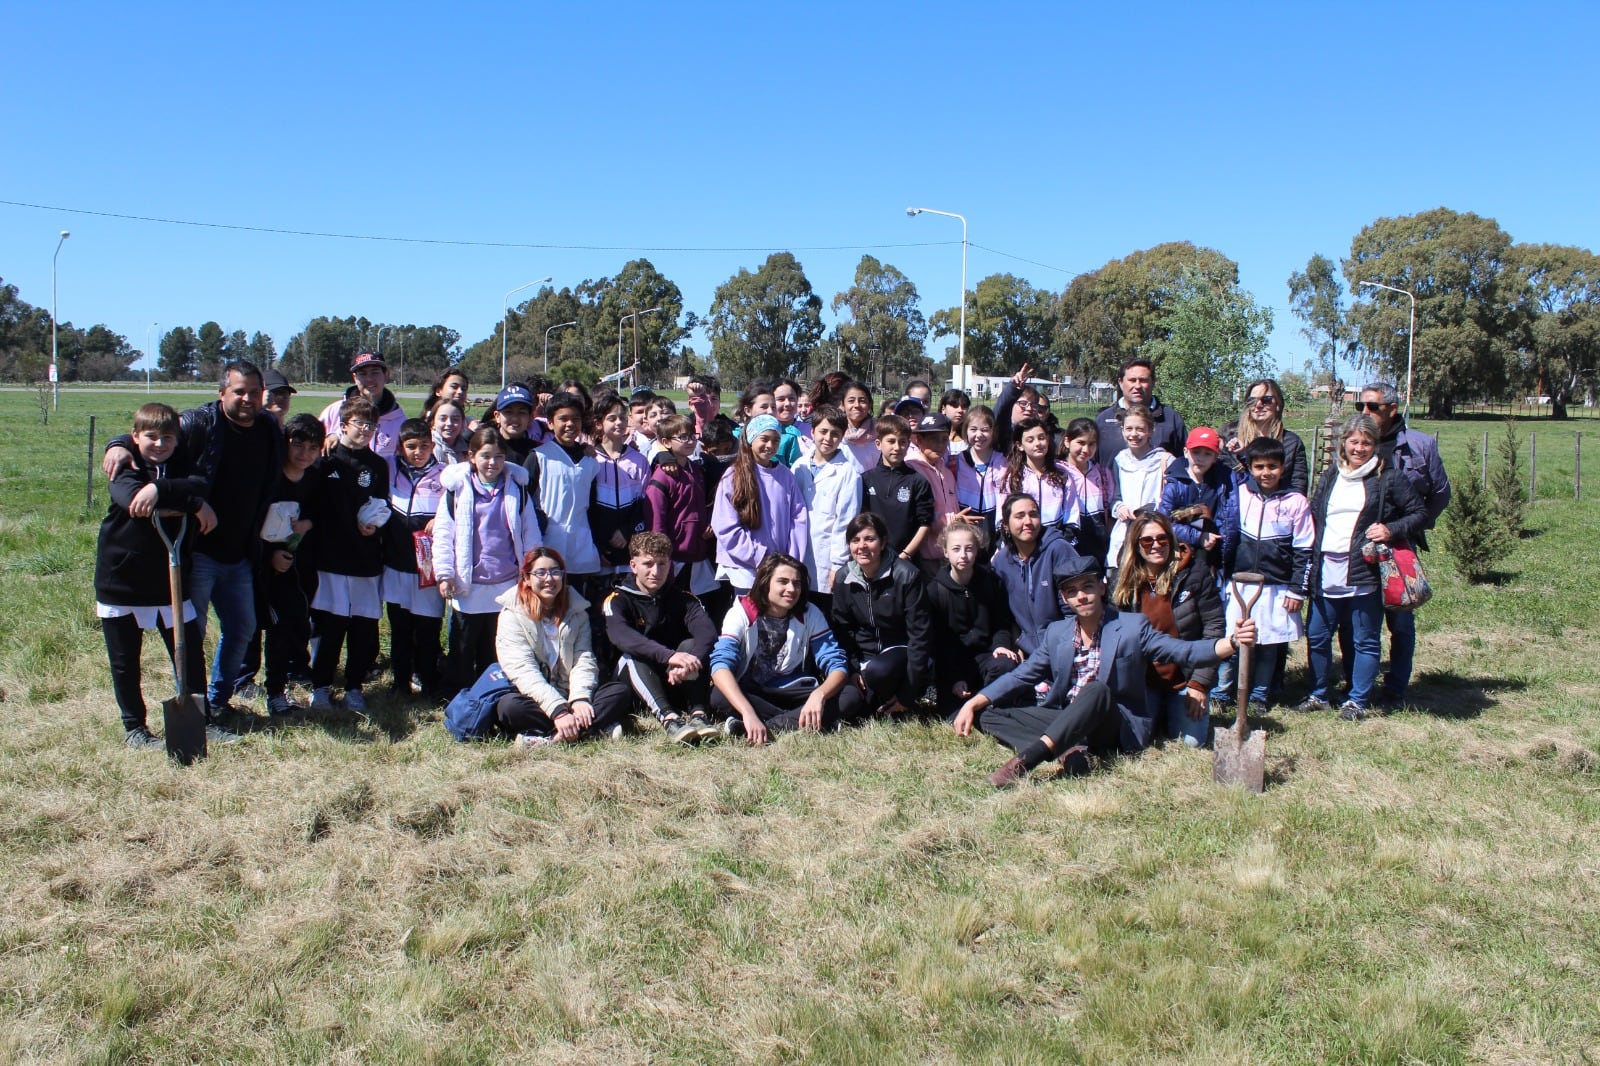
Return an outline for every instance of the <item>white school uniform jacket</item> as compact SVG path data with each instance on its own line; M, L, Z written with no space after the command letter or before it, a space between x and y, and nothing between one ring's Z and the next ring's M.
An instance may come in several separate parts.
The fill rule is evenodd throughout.
M840 447L829 462L818 461L814 451L797 459L792 469L809 513L810 551L806 559L811 588L819 593L830 594L833 574L848 562L848 539L845 532L848 523L861 510L861 471L846 449Z
M569 575L578 576L598 574L602 569L602 563L589 526L588 515L592 487L598 472L598 465L592 456L584 455L575 462L553 438L542 442L530 455L525 464L536 475L539 507L547 520L543 544L560 552Z

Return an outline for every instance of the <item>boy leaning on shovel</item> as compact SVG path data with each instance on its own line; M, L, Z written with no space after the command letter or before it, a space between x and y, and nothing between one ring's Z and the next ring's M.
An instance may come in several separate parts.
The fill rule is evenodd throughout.
M111 502L99 532L94 580L97 616L101 621L115 694L125 731L124 743L132 749L161 749L164 745L149 732L141 686L141 654L143 630L157 628L171 656L174 644L172 602L168 580L168 551L153 523L157 511L178 511L195 516L202 534L215 527L217 518L205 498L209 486L205 478L195 473L182 455L176 455L180 415L167 404L149 403L135 411L132 440L136 455L132 464L122 467L110 482ZM191 694L204 694L203 645L193 605L185 599L181 623L185 628L185 680Z
M997 789L1015 785L1032 769L1046 760L1059 760L1066 771L1077 769L1088 750L1118 749L1135 753L1148 745L1154 728L1146 700L1146 669L1149 660L1177 663L1187 671L1232 657L1240 645L1254 643L1256 626L1250 620L1241 621L1231 636L1213 640L1183 641L1154 629L1144 615L1121 612L1107 603L1102 564L1094 558L1071 556L1054 570L1054 583L1067 617L1048 626L1037 649L1019 666L983 689L964 704L953 721L956 734L967 737L974 725L1018 753L987 778ZM1050 687L1042 705L1007 705L1032 695L1041 681Z

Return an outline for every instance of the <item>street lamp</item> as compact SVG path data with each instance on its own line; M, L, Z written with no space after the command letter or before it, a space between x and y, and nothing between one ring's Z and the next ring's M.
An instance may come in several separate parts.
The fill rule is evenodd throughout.
M1404 418L1409 423L1412 394L1412 380L1414 361L1414 348L1416 297L1412 291L1375 281L1361 281L1360 286L1379 288L1407 295L1410 301L1410 322L1408 332L1408 356Z
M510 296L516 293L535 286L549 283L553 280L551 276L516 287L506 292L503 304L502 325L502 374L501 389L506 388L507 378L507 335L506 320L508 316Z
M568 322L560 323L546 329L544 339L544 351L543 368L545 372L548 372L548 355L549 341L551 332L557 329L576 326L579 324L576 320Z
M151 342L151 337L153 332L159 332L159 324L153 322L147 329L147 342L145 351L145 355L147 382L147 393L151 392L151 363L152 359Z
M924 208L908 207L906 213L910 218L922 213L928 213L959 219L963 227L962 246L962 271L958 355L958 369L954 387L961 389L968 388L964 354L965 330L965 305L967 270L967 235L968 223L964 216L956 213Z
M52 352L49 373L52 386L52 408L58 410L59 402L59 383L57 335L57 262L62 245L70 236L70 231L62 230L52 261Z
M663 309L659 306L654 308L626 314L619 319L619 325L617 355L617 379L620 390L620 385L622 369L622 339L623 325L628 319L659 312Z
M393 331L395 327L391 325L383 325L378 328L376 344L376 354L381 362L382 360L382 347L383 335L385 331Z

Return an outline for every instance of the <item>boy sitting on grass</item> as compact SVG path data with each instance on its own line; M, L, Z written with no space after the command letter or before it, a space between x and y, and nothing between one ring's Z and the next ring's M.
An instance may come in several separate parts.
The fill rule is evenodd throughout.
M662 532L635 533L629 544L631 573L606 598L602 609L609 641L618 654L617 679L601 686L592 699L597 718L613 721L643 705L661 722L670 741L689 744L721 733L708 716L710 685L707 663L718 632L698 600L672 583L672 541Z
M200 534L213 530L218 519L205 499L208 487L205 477L190 472L189 464L174 456L179 433L179 414L167 404L149 403L135 411L132 439L136 454L132 463L121 468L110 483L111 502L98 534L95 574L96 615L100 619L111 671L113 688L125 731L124 743L135 750L156 750L163 745L148 729L142 690L141 657L143 630L157 628L171 656L174 647L168 552L151 519L158 510L177 510L195 516ZM185 695L204 694L206 678L201 635L193 606L186 600L182 605L186 647ZM176 520L170 520L169 535L176 536ZM185 537L186 549L195 538Z

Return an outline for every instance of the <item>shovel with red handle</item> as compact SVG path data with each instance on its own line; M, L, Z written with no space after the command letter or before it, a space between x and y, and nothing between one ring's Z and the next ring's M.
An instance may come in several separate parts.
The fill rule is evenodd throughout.
M1249 730L1247 715L1252 672L1252 645L1244 645L1239 648L1239 659L1236 721L1232 728L1217 733L1214 742L1214 782L1220 785L1242 786L1259 795L1264 787L1265 730ZM1260 573L1240 572L1233 575L1231 588L1234 599L1240 606L1240 621L1249 620L1254 606L1262 592L1267 579ZM1248 595L1241 593L1241 586L1250 587Z

